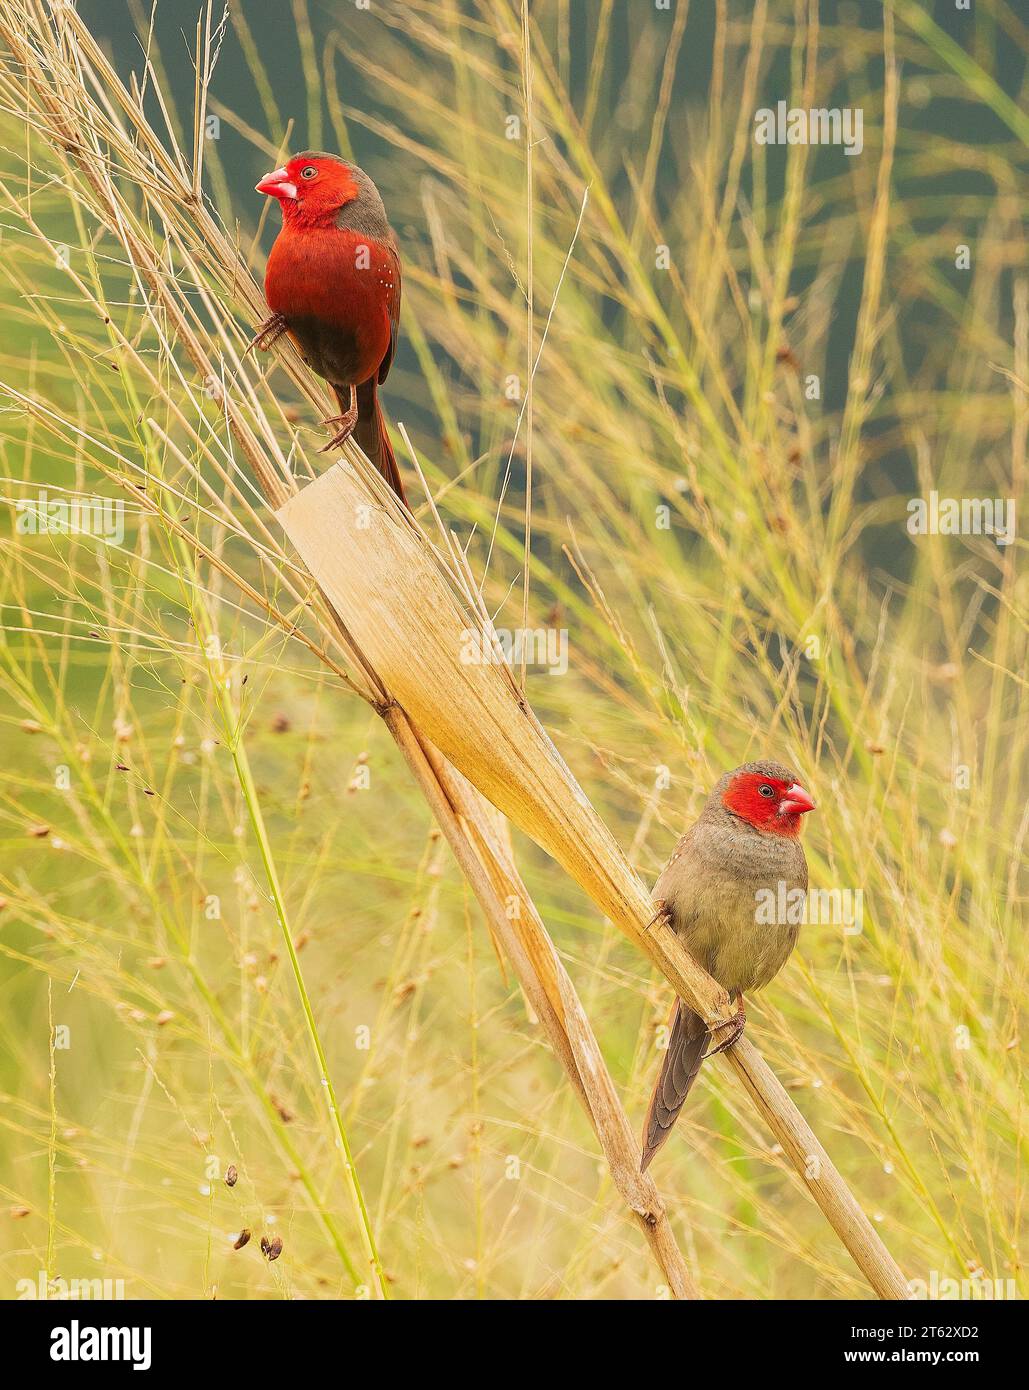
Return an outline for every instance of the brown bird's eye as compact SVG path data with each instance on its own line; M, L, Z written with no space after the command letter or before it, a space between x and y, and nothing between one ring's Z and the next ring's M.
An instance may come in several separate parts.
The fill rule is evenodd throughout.
M311 179L317 176L319 170L314 166L305 166L301 171L301 177L305 179Z
M774 796L774 790L768 785L766 784L759 787L759 794L765 797L770 797Z

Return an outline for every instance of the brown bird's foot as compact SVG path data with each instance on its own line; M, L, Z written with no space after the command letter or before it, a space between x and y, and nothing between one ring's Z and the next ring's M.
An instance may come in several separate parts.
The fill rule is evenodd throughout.
M740 995L737 1011L733 1018L724 1026L732 1029L728 1038L705 1054L704 1061L731 1047L737 1042L745 1030L746 1016L744 1002Z
M671 926L672 922L672 916L669 904L664 899L658 899L653 901L654 914L647 924L645 930L650 930L656 926L661 925Z
M327 426L339 426L338 430L329 441L318 453L324 453L341 447L352 436L358 420L358 407L356 397L356 389L352 386L350 390L350 405L347 411L342 415L325 419L321 423Z
M287 332L287 323L282 314L274 313L259 326L256 334L246 348L246 354L255 349L266 352L276 341Z

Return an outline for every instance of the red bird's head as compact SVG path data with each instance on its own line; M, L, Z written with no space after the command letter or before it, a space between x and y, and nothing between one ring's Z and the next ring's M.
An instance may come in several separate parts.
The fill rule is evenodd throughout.
M362 196L368 184L377 201L378 196L370 180L357 167L338 157L324 153L307 151L292 157L284 166L265 175L256 186L257 191L279 200L285 222L303 225L334 225L342 208Z
M762 833L793 837L799 834L803 815L815 809L815 804L794 773L782 765L772 762L757 762L743 765L724 777L714 792L722 808Z

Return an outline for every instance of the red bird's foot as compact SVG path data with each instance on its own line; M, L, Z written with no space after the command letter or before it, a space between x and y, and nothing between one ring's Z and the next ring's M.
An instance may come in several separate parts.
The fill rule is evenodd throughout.
M247 347L246 353L255 348L261 351L267 351L282 336L287 332L287 322L281 313L274 313L260 325L256 334Z
M352 436L358 420L358 408L355 387L350 387L350 405L346 412L339 416L327 418L321 422L323 425L340 427L329 441L318 453L324 453L341 447Z
M736 1013L726 1026L732 1030L728 1038L705 1054L704 1061L731 1047L737 1042L745 1030L746 1018L744 1003L741 995Z

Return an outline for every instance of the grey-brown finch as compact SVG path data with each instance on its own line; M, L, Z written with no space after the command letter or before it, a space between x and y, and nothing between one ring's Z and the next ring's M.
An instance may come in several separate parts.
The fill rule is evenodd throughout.
M799 837L803 816L815 806L794 773L777 762L760 761L745 764L722 776L708 798L699 820L684 834L654 888L655 908L673 927L691 954L739 1004L736 1029L722 1048L737 1040L745 1022L742 992L763 987L779 972L794 948L800 927L792 922L767 922L759 911L764 891L772 893L777 904L794 889L807 890L809 873ZM641 1169L645 1169L670 1132L704 1059L711 1034L702 1018L677 999L667 1053L650 1104L644 1129Z

